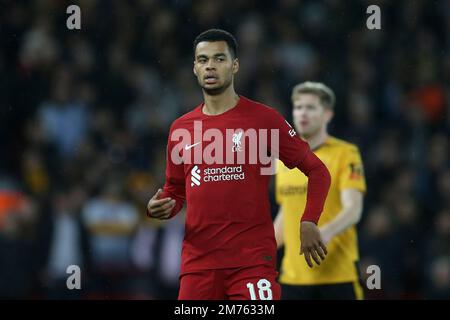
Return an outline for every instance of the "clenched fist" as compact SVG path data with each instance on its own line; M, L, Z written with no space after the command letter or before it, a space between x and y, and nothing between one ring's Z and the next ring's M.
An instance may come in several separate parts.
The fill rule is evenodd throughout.
M162 192L162 189L158 189L157 193L150 199L148 204L147 209L148 216L154 218L163 220L169 218L172 211L176 204L175 200L169 197L160 199L159 198Z

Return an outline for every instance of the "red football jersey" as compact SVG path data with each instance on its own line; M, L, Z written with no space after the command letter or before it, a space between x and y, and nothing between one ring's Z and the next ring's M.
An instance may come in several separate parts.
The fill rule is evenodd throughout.
M239 267L262 264L269 264L275 267L276 261L276 244L268 194L269 175L261 170L275 165L275 161L268 163L269 156L279 158L287 167L292 168L299 166L303 158L310 152L309 145L298 137L294 130L280 114L274 109L241 96L235 107L219 115L210 116L203 113L201 104L192 111L175 120L170 129L167 151L166 181L161 198L169 196L178 201L172 214L177 214L186 200L187 208L185 228L185 236L183 241L181 274L198 270Z

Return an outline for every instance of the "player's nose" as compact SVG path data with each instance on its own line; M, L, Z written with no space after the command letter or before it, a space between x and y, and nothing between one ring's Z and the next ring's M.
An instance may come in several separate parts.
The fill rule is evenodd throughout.
M307 113L306 110L302 109L298 111L298 114L299 118L303 120L304 119L307 117Z
M206 70L215 70L215 65L213 59L211 59L207 62L206 66Z

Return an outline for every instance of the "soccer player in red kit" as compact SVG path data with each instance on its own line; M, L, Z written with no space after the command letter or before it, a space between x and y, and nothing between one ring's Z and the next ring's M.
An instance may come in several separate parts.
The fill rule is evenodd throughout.
M167 150L166 184L150 200L147 207L147 215L154 218L167 219L177 214L186 202L187 208L181 265L179 299L201 300L232 299L271 300L280 299L280 287L276 280L276 245L268 195L268 186L275 161L266 161L277 157L289 168L298 167L308 178L307 205L301 218L300 235L302 247L298 249L311 267L325 258L326 248L321 238L317 225L330 185L330 176L326 167L310 150L308 144L299 138L294 130L276 110L235 93L233 79L239 68L236 39L229 33L219 29L211 29L200 34L194 41L194 72L203 91L204 101L193 110L175 120L170 128Z

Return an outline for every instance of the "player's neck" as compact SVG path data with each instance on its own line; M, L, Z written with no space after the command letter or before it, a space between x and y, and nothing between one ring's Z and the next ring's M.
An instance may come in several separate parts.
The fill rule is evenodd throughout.
M239 101L239 97L236 93L233 86L231 84L224 92L218 95L209 95L204 92L204 100L203 113L210 115L218 115L223 113L235 107L238 101Z
M309 145L311 150L315 150L316 149L326 142L326 141L329 137L327 130L322 130L317 133L317 134L307 137L301 137L304 139L308 142Z

